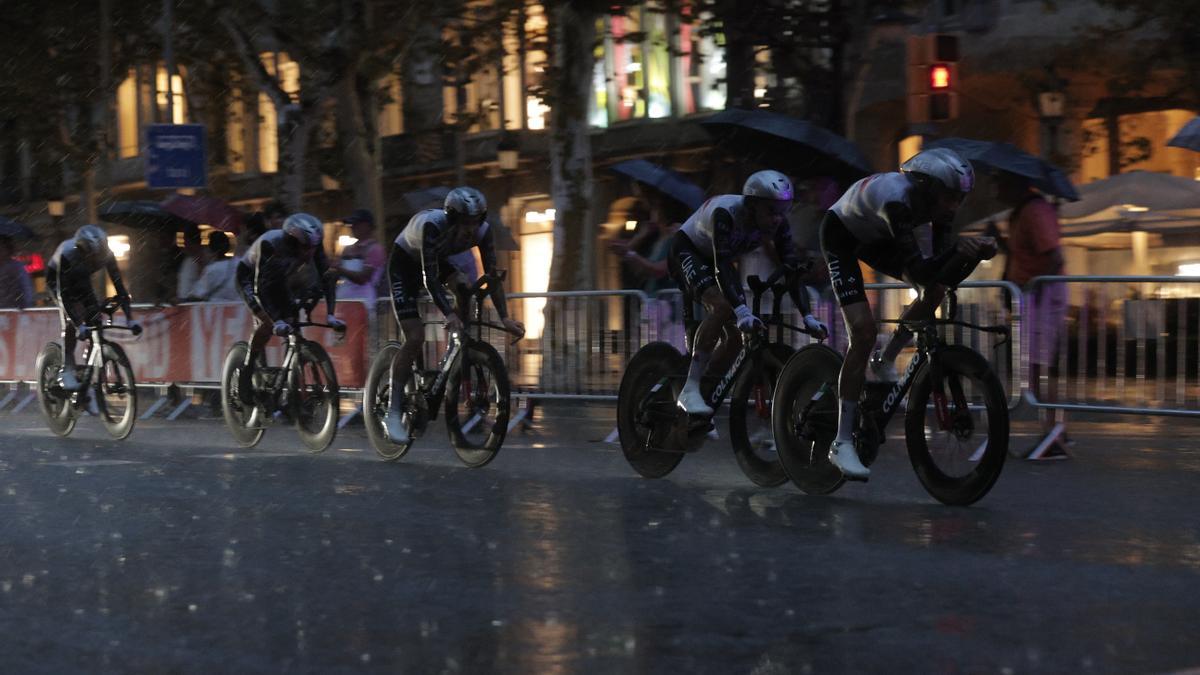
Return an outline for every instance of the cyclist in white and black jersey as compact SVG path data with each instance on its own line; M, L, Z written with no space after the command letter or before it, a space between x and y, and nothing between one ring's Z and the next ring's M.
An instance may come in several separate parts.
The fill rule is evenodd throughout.
M894 360L912 337L911 332L901 327L893 335L887 346L872 359L877 330L863 284L860 260L886 275L909 282L920 291L919 297L903 312L903 319L931 317L945 294L943 283L957 283L974 269L979 260L995 256L995 241L989 237L956 237L950 227L955 213L975 183L971 166L950 149L933 149L919 153L901 166L899 172L875 174L854 183L826 214L820 226L820 239L833 287L851 338L839 378L839 429L828 456L847 478L865 480L870 473L857 456L853 437L868 361L881 380L896 380Z
M487 204L483 194L472 187L458 187L448 193L442 209L428 209L415 214L395 241L388 266L394 314L404 336L402 345L392 365L392 391L402 391L412 366L423 345L424 327L417 306L422 287L428 291L434 303L445 317L448 333L462 331L463 324L449 298L443 285L452 275L461 274L467 284L473 284L478 276L472 249L478 247L485 274L496 275L497 261L494 230L486 220ZM402 444L410 440L400 415L403 396L390 396L390 410L383 421L391 442ZM524 335L524 324L509 317L502 283L494 283L490 290L492 301L503 324L516 335Z
M741 332L762 324L747 305L734 261L740 256L756 249L766 241L772 241L780 263L798 271L799 263L792 240L787 215L792 206L794 194L791 182L781 173L771 170L754 173L745 183L741 195L721 195L710 198L688 219L673 237L667 268L684 295L684 318L692 357L687 380L677 402L679 407L690 414L711 415L713 411L701 393L701 379L714 357L714 349L724 334L716 363L721 363L741 348ZM789 295L804 317L805 326L823 336L827 328L811 314L807 295L799 281L799 273L793 273L789 282ZM696 327L692 309L695 301L704 304L707 315Z

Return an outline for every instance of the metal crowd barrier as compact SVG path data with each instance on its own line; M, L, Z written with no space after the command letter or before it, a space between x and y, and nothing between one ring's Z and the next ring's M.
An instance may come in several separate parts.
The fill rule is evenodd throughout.
M1025 361L1027 401L1038 408L1101 413L1191 417L1200 416L1200 277L1150 276L1043 276L1032 280L1023 296L1029 326L1023 333L1029 356ZM1066 298L1065 307L1055 307L1055 291ZM1033 364L1039 365L1036 383L1029 380ZM1047 400L1051 384L1057 389L1057 400Z

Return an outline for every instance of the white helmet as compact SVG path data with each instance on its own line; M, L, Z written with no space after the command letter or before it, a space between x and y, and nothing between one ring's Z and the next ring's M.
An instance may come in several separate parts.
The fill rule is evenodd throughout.
M962 159L957 153L947 148L934 148L920 152L902 164L900 168L901 172L934 181L949 190L966 194L971 191L975 182L974 172L970 164Z
M792 201L794 197L794 191L790 180L783 174L777 171L769 170L764 170L752 174L745 182L742 192L743 196L759 198L776 201Z
M285 234L294 238L306 247L316 247L322 243L324 235L322 222L313 215L306 213L296 213L287 217L284 222L282 228Z
M471 187L462 186L455 188L448 193L444 202L444 210L447 216L456 217L485 216L488 209L486 199L480 191Z
M93 224L89 224L81 227L77 230L74 236L74 241L75 247L87 256L92 256L107 248L107 237L106 233L100 226Z

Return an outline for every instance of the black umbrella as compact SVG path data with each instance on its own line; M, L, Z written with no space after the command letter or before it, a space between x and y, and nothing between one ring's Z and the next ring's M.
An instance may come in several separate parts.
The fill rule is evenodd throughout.
M962 138L945 138L929 142L926 147L933 148L939 147L951 149L963 158L976 164L1018 175L1028 179L1032 185L1045 194L1056 196L1072 201L1078 201L1080 196L1064 172L1047 162L1021 150L1010 143L986 141Z
M99 212L100 220L130 227L173 230L182 230L196 227L195 223L177 216L165 210L158 202L144 201L116 201L103 206Z
M635 159L618 163L609 168L614 172L632 179L656 190L682 204L693 211L699 208L704 200L704 190L675 171L642 159Z
M0 215L0 236L11 238L16 238L31 239L36 237L36 234L28 227L18 222Z
M726 109L700 122L715 136L725 141L727 146L757 159L763 164L800 178L831 176L845 181L856 179L871 173L871 166L854 143L811 122L793 117L763 110Z
M1200 152L1200 117L1196 117L1189 122L1174 136L1169 140L1168 145L1187 149Z

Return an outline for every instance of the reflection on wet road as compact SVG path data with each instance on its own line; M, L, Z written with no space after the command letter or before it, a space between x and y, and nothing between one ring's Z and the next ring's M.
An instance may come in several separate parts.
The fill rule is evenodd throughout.
M596 442L609 431L595 415L561 419L514 441L485 470L464 470L436 435L395 466L375 461L360 433L350 429L327 454L312 457L293 447L287 430L271 431L261 449L234 452L217 422L144 424L127 444L111 444L84 423L73 439L53 439L24 414L0 432L0 631L9 638L0 654L0 671L314 671L373 669L410 672L594 673L599 672L1161 672L1200 665L1193 627L1200 624L1200 490L1200 442L1186 422L1080 427L1075 461L1046 464L1010 463L995 490L978 506L961 510L934 504L923 493L897 443L889 442L870 483L823 498L805 497L789 486L767 491L749 485L719 441L691 457L666 481L636 479L615 447Z

